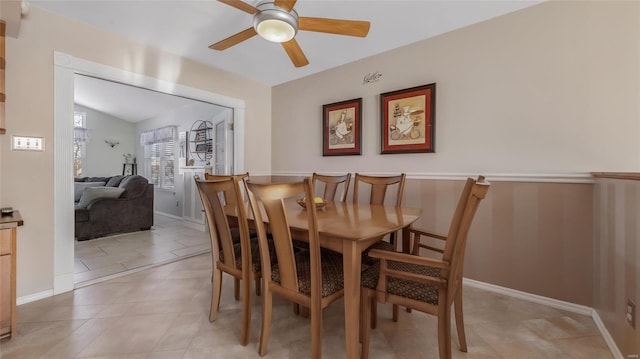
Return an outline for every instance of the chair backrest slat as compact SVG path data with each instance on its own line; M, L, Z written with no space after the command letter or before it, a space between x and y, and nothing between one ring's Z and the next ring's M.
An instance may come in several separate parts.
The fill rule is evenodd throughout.
M451 263L451 270L448 272L444 270L440 272L442 277L447 277L454 280L461 280L462 276L465 252L468 233L478 208L480 201L486 197L490 184L481 177L480 180L468 179L462 192L458 206L452 220L443 255L443 260Z
M212 251L220 251L223 255L223 263L232 268L236 268L233 238L229 221L227 214L231 209L237 218L235 225L239 228L240 234L241 255L243 268L251 268L251 253L249 239L249 232L246 211L244 206L236 206L232 209L228 208L229 204L222 201L229 201L236 203L243 200L238 180L232 176L227 177L224 179L219 178L215 180L202 180L196 175L195 181L201 197L211 235L212 245Z
M342 192L338 200L342 202L346 201L348 191L351 177L350 173L343 175L333 176L335 175L324 175L316 173L313 173L312 177L312 181L314 188L318 188L318 181L324 184L323 198L327 200L335 200L336 194L338 189L342 184Z
M264 184L247 182L248 194L255 221L256 230L260 243L261 259L269 258L267 240L263 214L267 217L280 275L280 286L293 291L299 291L295 253L284 200L291 200L305 196L307 203L313 203L314 194L310 179L306 178L303 182L276 184ZM319 243L317 227L316 210L314 206L307 206L306 210L309 224L309 230L308 234L312 266L312 288L315 284L319 287L320 280L319 263ZM271 270L269 265L263 265L262 270L263 275L267 280L271 280ZM314 270L314 256L318 257L317 264L318 271Z
M249 172L243 174L229 175L215 175L207 173L204 173L204 180L216 180L227 179L232 176L233 178L240 183L249 179ZM223 196L225 205L228 206L235 206L237 201L235 197L232 193L228 193L228 191L225 191ZM244 190L244 185L241 183L240 188L243 193ZM244 192L243 197L244 199Z
M393 185L397 185L396 197L394 205L400 207L402 204L404 188L406 178L406 174L403 173L396 176L370 176L357 173L356 172L354 180L353 203L359 203L360 187L363 182L369 185L371 190L369 204L384 204L388 187Z

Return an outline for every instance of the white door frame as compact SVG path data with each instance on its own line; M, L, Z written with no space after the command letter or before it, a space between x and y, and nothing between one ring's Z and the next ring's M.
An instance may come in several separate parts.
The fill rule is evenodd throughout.
M234 167L237 173L244 173L244 129L245 101L165 81L82 59L60 52L54 52L54 209L54 270L53 295L74 290L74 228L73 183L73 158L72 153L74 97L74 77L76 73L184 97L233 108L234 138Z

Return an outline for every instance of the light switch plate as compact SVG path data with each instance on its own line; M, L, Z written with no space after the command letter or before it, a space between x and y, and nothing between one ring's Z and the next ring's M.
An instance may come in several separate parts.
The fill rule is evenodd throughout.
M11 145L12 150L17 151L44 151L44 137L22 136L12 135L12 140Z

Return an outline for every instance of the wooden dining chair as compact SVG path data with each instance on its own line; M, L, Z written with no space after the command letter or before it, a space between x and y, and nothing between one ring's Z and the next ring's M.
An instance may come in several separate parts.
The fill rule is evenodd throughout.
M238 181L244 202L239 203L244 203L249 200L246 198L244 181L250 179L248 171L247 173L232 175L215 175L207 173L204 173L205 180L222 180L231 177ZM222 193L222 198L224 202L225 210L229 213L235 213L235 208L238 204L234 194L228 191ZM234 243L240 243L240 234L238 226L238 221L237 217L232 215L227 217L229 224L231 236ZM240 299L240 279L234 277L234 298L236 301ZM255 280L256 295L260 295L261 289L259 280ZM250 227L249 232L251 238L256 238L256 233Z
M324 189L322 199L334 201L335 199L338 188L342 185L342 190L340 195L338 201L342 202L346 201L348 191L351 178L351 172L344 175L324 175L313 172L312 177L312 181L314 188L318 189L318 184L321 183L324 185Z
M441 359L451 359L451 305L454 305L456 325L461 351L466 352L467 348L462 307L462 289L463 265L468 232L480 202L484 199L490 186L484 179L476 180L469 178L464 187L450 225L448 235L444 236L430 233L422 230L412 229L412 233L422 236L429 236L443 240L445 243L441 259L422 257L415 254L378 250L371 250L369 256L379 259L378 263L364 271L362 275L362 358L368 358L370 325L372 312L369 307L375 302L396 304L437 316L438 326L438 337L439 355Z
M240 190L242 191L244 202L248 201L244 193L245 187L243 182L250 178L248 171L247 173L232 175L215 175L207 173L204 173L204 180L216 180L227 179L230 177L232 177L238 181L240 185ZM223 199L226 207L232 207L237 205L236 201L235 196L229 195L225 192L223 195ZM233 228L237 228L234 218L229 218L230 222L230 226ZM234 235L234 240L238 241L238 234L237 230L232 231L232 235Z
M259 355L266 355L270 331L272 312L272 295L276 294L301 306L310 308L311 326L311 358L321 358L322 330L322 310L330 304L343 296L344 291L343 260L341 255L321 252L320 248L316 209L313 205L298 209L306 214L309 229L308 233L309 251L294 251L285 201L303 197L306 198L306 203L313 203L314 189L310 178L305 178L302 182L274 184L262 184L247 182L249 197L258 235L262 262L263 284L263 304L261 334L259 348ZM267 245L265 222L266 219L275 245L271 248ZM269 265L269 259L274 250L277 264Z
M246 210L244 205L236 205L232 209L224 206L229 204L222 199L244 203L238 179L232 176L225 179L209 180L201 180L197 175L195 181L203 203L208 224L211 241L212 267L212 290L209 320L214 322L219 307L223 272L230 275L241 284L242 314L242 329L240 343L245 346L248 342L251 318L251 289L250 285L253 280L259 283L261 276L261 271L258 239L251 239L249 229ZM237 218L237 227L239 235L238 243L233 241L229 222L229 212Z
M358 203L364 192L361 188L368 186L370 190L369 193L369 204L384 204L386 199L388 203L400 207L402 203L406 174L403 173L399 175L389 176L373 176L356 173L354 179L353 203ZM390 202L386 198L387 190L391 185L397 185L395 196Z
M370 204L391 204L397 207L401 207L403 197L406 174L403 173L399 175L389 176L372 176L356 173L354 179L353 203L359 203L360 198L364 195L368 186L368 196ZM383 241L379 241L370 247L370 249L378 249L395 250L395 246L397 233L391 233L389 242ZM390 186L395 186L395 196L390 200L385 197ZM362 261L366 264L372 264L374 261L367 256L368 250L363 251Z

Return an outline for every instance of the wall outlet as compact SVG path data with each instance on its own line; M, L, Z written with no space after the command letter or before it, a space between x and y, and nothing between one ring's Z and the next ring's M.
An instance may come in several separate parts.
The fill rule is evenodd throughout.
M635 329L636 309L635 303L630 299L628 299L626 316L627 320L631 326Z

